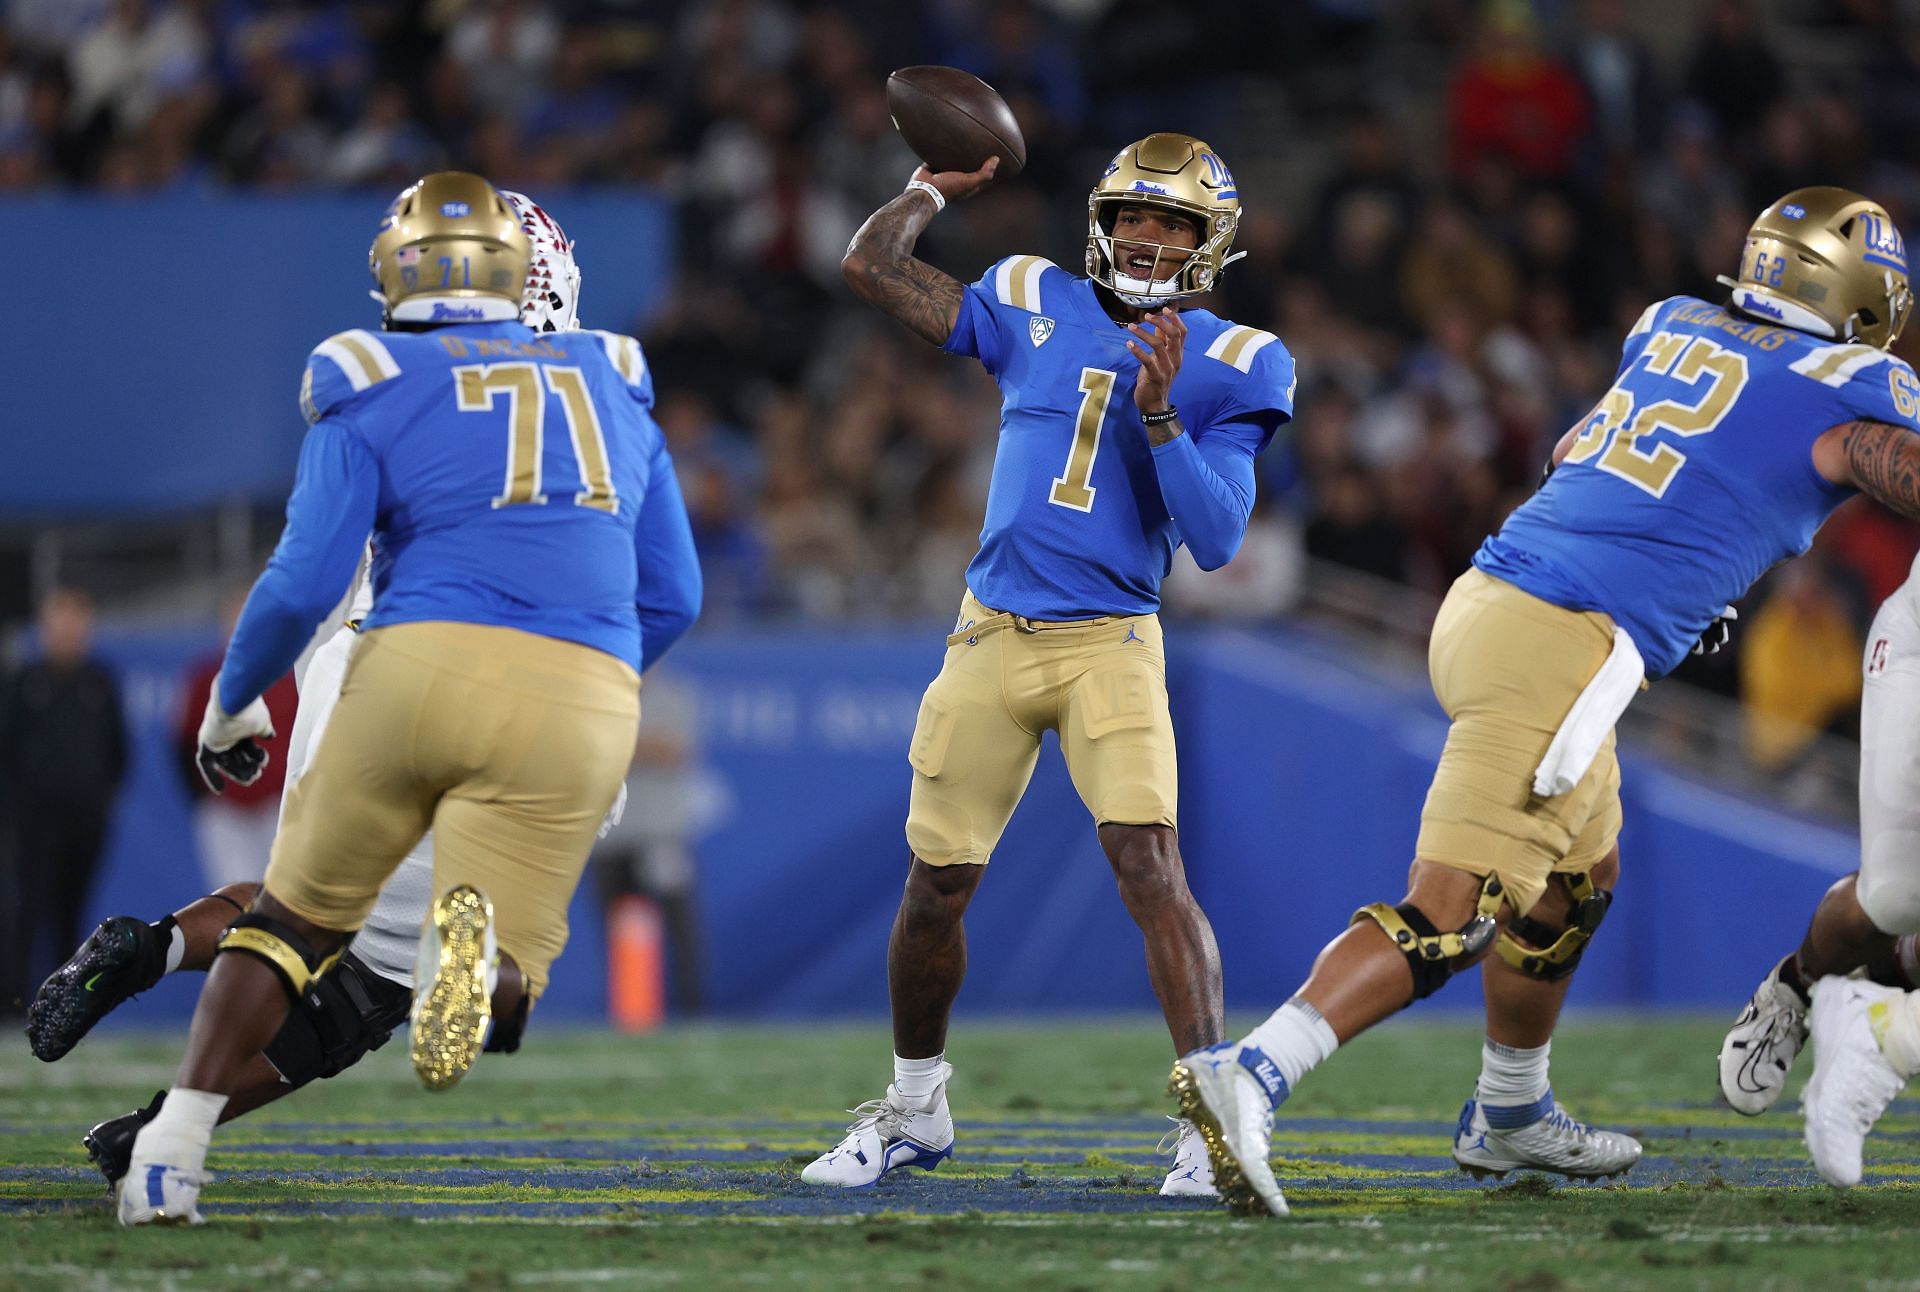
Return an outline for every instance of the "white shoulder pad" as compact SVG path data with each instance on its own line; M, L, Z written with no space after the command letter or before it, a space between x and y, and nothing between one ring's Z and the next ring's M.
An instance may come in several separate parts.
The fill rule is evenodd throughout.
M647 367L645 357L638 341L629 336L600 330L592 330L594 336L598 338L610 363L628 385L639 387L647 376Z
M1279 340L1274 334L1243 325L1230 325L1218 334L1204 352L1206 356L1220 361L1245 373L1250 373L1256 356L1263 348Z
M1042 313L1041 282L1045 270L1056 267L1044 257L1028 255L1010 257L999 264L995 271L994 281L996 297L1000 303L1032 313Z

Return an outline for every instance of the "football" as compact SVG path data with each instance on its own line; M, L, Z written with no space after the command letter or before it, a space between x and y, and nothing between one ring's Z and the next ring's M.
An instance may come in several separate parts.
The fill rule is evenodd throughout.
M991 86L967 72L952 67L925 65L898 69L886 81L888 107L895 126L905 141L932 171L975 171L994 155L1002 159L995 178L1006 179L1018 174L1026 162L1026 146L1019 126L1007 104Z

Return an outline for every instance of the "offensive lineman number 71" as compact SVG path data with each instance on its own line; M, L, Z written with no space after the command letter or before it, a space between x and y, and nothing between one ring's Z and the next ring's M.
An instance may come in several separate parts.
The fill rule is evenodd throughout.
M493 412L497 395L506 394L508 408L509 438L503 492L492 500L494 507L548 502L541 488L547 390L560 397L582 487L574 496L575 504L616 514L619 500L613 486L603 431L581 369L524 362L508 362L489 365L465 365L451 368L460 411Z

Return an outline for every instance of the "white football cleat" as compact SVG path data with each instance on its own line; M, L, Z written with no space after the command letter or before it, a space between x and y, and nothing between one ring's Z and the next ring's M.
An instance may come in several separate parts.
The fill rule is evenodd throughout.
M1899 1001L1906 993L1870 982L1827 976L1814 984L1811 1017L1814 1070L1802 1095L1806 1145L1822 1178L1841 1189L1858 1184L1863 1176L1863 1139L1908 1081L1882 1052L1874 1026L1874 1015Z
M845 1188L859 1188L873 1185L888 1172L910 1166L930 1171L951 1156L955 1134L946 1095L946 1082L954 1069L943 1063L938 1087L930 1099L917 1107L908 1104L892 1085L884 1098L867 1101L850 1110L855 1118L841 1142L802 1169L801 1180L807 1184Z
M454 887L435 901L423 925L415 973L414 999L411 1011L410 1057L417 1075L427 1090L449 1089L465 1075L480 1054L491 1020L491 996L498 976L498 957L492 905L477 889L465 884Z
M178 1225L201 1225L206 1219L197 1211L197 1201L201 1188L212 1178L203 1172L191 1171L156 1162L142 1162L136 1158L117 1186L117 1211L120 1224L126 1226L155 1224Z
M1288 1095L1288 1086L1275 1064L1260 1049L1230 1041L1189 1053L1174 1064L1168 1090L1179 1103L1182 1117L1199 1129L1212 1164L1216 1193L1235 1214L1286 1216L1290 1211L1269 1163L1273 1112Z
M1726 1035L1719 1053L1719 1085L1725 1101L1737 1112L1749 1116L1761 1114L1773 1106L1783 1092L1790 1069L1808 1037L1807 1003L1779 977L1785 959L1768 973Z
M1163 1155L1171 1151L1175 1160L1159 1191L1160 1196L1217 1199L1219 1195L1213 1186L1213 1173L1204 1137L1193 1122L1179 1118L1169 1118L1174 1124L1160 1142L1157 1151Z
M1453 1152L1455 1162L1475 1178L1500 1177L1514 1170L1527 1169L1561 1174L1571 1179L1600 1179L1622 1174L1638 1162L1644 1149L1636 1139L1622 1133L1595 1129L1575 1119L1559 1107L1550 1090L1538 1103L1520 1108L1487 1107L1477 1097L1464 1104L1456 1130Z

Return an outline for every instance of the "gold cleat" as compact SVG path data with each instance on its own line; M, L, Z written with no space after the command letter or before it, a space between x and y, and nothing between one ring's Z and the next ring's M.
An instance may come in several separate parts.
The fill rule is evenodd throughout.
M1201 1098L1193 1074L1184 1062L1176 1061L1171 1072L1168 1092L1178 1103L1181 1116L1190 1121L1199 1131L1205 1144L1213 1172L1215 1189L1222 1201L1233 1214L1243 1216L1267 1216L1271 1214L1267 1205L1244 1177L1234 1156L1227 1151L1219 1123Z
M411 1018L410 1058L424 1087L436 1091L452 1088L465 1075L481 1051L492 1013L488 979L494 958L493 909L490 902L472 886L459 885L437 899L424 929Z

